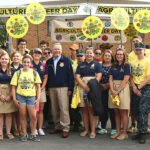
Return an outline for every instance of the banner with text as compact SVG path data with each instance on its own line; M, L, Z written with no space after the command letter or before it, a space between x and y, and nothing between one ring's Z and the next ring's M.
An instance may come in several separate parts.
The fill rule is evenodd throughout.
M82 28L82 22L84 21L61 21L53 20L51 23L51 40L54 42L78 42L76 43L90 42L91 40L90 38L86 38L82 32L81 26ZM93 40L94 43L121 43L121 39L120 35L122 35L122 42L124 43L126 42L126 38L124 34L125 33L121 31L116 29L115 28L111 23L110 21L103 21L103 29L101 35L94 39Z

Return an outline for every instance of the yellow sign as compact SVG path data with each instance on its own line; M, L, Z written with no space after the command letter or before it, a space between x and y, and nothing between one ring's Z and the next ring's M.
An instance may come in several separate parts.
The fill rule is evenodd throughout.
M101 33L103 28L103 25L101 21L98 17L92 16L88 16L90 17L85 18L82 24L82 31L83 33L86 37L91 39L94 38L98 37Z
M6 29L9 35L15 38L20 38L22 37L27 33L28 29L28 24L27 20L23 17L19 15L13 15L15 16L10 17L7 22L6 25Z
M60 15L63 14L61 15L68 14L77 14L77 12L79 8L79 6L71 6L69 7L55 8L46 8L46 11L47 15Z
M138 32L133 25L134 24L129 24L128 28L124 30L124 32L125 36L129 39L132 39L133 37L138 35Z
M111 14L111 12L116 8L114 7L100 6L99 5L96 11L96 14ZM144 7L123 7L129 15L134 15L140 10L142 10L146 8ZM148 6L146 9L150 10L150 9Z
M128 27L129 23L129 16L126 11L122 8L116 8L112 11L111 16L111 21L112 23L115 27L116 28L120 30L124 30Z
M33 24L38 24L42 23L45 19L46 13L45 9L40 3L34 2L36 3L32 3L29 5L28 6L26 10L26 15L29 21Z
M150 10L145 10L147 9L139 11L135 14L135 15L133 19L133 24L136 30L142 33L149 33L150 31Z
M45 8L46 12L46 14L51 16L52 15L62 15L73 14L77 14L80 7L81 6L70 6L66 7L59 7ZM13 15L17 14L24 15L26 14L26 8L0 8L0 15L4 16L7 15Z

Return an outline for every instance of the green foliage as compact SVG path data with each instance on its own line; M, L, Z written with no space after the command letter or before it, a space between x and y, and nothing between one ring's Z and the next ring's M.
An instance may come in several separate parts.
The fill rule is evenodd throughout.
M6 27L5 23L0 20L0 45L3 46L4 46L4 44L6 40L7 34Z

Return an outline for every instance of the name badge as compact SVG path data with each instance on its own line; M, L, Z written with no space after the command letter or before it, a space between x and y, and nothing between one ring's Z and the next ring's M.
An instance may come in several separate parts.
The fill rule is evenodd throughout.
M40 66L40 70L43 71L43 66Z
M93 69L94 69L95 65L96 64L92 64L90 68Z
M84 66L80 66L81 69L86 67L85 64Z
M60 64L60 67L64 67L64 63L62 61Z

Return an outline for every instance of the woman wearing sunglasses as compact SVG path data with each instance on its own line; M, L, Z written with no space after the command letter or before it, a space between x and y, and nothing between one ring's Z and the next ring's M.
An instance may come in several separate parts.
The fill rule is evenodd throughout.
M102 63L101 52L101 50L99 49L95 49L94 52L94 60L100 63Z

